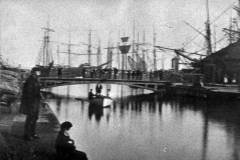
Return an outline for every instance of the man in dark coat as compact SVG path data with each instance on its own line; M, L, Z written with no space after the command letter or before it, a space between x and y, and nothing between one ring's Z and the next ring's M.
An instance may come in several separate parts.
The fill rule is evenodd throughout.
M55 147L57 155L57 159L60 160L86 160L88 159L86 154L83 152L76 150L76 148L74 144L74 140L71 139L68 132L72 126L72 123L67 121L66 121L62 123L60 127L61 128L59 132L55 143Z
M36 123L38 118L40 105L41 96L40 91L40 84L39 82L37 73L40 72L35 68L33 68L30 75L26 80L23 86L22 93L21 103L20 110L21 113L26 114L26 119L24 129L24 139L27 140L31 140L35 138L39 138L36 134L35 132L36 128Z

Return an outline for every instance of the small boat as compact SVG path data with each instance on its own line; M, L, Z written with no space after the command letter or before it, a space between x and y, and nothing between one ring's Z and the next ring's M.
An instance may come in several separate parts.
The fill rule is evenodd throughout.
M104 98L103 101L103 107L105 108L109 108L113 102L114 101L110 98Z
M98 107L109 108L111 105L113 101L110 97L102 96L95 96L97 97L93 97L93 98L89 100L92 107L93 106Z

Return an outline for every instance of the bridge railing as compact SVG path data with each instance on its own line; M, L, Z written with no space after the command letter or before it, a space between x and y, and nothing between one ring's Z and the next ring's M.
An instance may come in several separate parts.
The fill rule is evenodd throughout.
M115 80L113 79L124 80L136 80L153 81L158 81L163 80L158 77L150 77L148 73L146 73L139 75L133 75L118 73L120 74L110 74L94 75L90 75L86 74L85 76L73 74L71 73L66 73L68 74L64 74L60 76L53 76L51 77L66 78L91 78L104 79Z
M78 77L87 78L93 78L108 79L131 80L136 80L155 81L159 81L163 80L162 78L162 74L160 74L160 71L154 72L147 72L137 71L125 70L121 70L107 69L91 70L83 69L85 70L76 67L74 68L63 68L60 73L57 69L53 69L50 74L49 76L51 77L68 78L74 78Z

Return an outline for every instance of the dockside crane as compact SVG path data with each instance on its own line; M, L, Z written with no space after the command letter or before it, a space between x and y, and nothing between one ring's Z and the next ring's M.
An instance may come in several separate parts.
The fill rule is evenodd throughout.
M192 62L199 62L199 60L197 59L191 58L190 55L207 56L203 54L189 52L185 51L182 49L177 49L171 48L160 46L154 46L157 48L161 50L167 50L174 51L176 54L181 56L191 61ZM184 54L182 53L188 53L188 55Z
M177 64L176 68L178 68L178 65L181 64L193 66L195 68L197 68L198 65L195 64L199 64L201 61L202 60L190 57L190 55L195 55L199 56L203 57L201 56L207 56L202 54L189 52L182 50L184 49L177 49L171 48L160 46L154 46L160 50L169 50L174 52L174 54L175 52L177 56L172 59L176 59L174 60L177 61L176 66ZM180 59L181 61L180 56L188 60L189 61L191 62L187 63L189 62L179 63L179 61ZM187 53L187 55L185 54L183 53Z

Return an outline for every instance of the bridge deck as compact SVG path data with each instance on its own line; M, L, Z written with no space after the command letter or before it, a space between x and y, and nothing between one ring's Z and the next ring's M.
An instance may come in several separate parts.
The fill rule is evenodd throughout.
M40 80L41 83L43 83L43 88L55 87L67 85L81 84L98 83L98 82L103 83L113 84L126 85L138 88L151 90L155 92L162 92L162 90L160 88L160 86L164 86L169 84L171 83L167 81L163 81L145 80L127 79L112 79L94 78L72 78L66 77L62 78L56 77L41 77Z
M148 80L144 80L128 79L111 79L95 78L67 78L51 77L41 77L40 80L42 82L94 82L109 83L120 83L143 84L155 85L158 84L158 85L163 84L170 84L170 82L168 81L164 81Z

